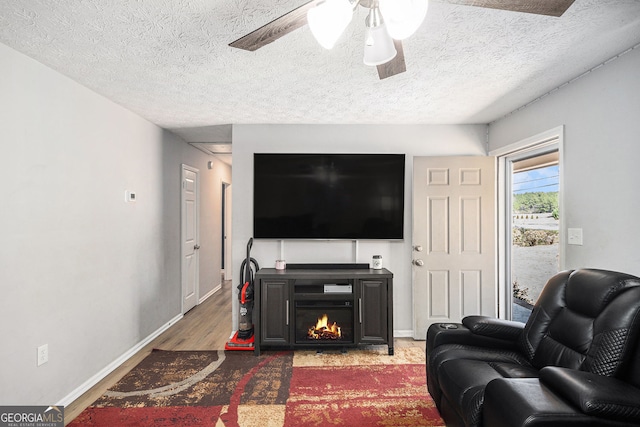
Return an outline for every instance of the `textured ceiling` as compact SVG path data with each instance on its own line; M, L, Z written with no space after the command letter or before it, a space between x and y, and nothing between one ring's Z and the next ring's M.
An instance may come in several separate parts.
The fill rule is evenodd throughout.
M616 55L640 43L640 0L578 0L559 18L449 4L432 0L426 21L415 35L403 43L408 72L380 81L375 68L362 65L362 56L365 10L359 7L351 25L333 50L327 52L317 44L306 26L253 53L228 47L228 43L304 3L303 0L4 0L0 1L0 42L24 53L191 142L226 141L230 136L230 124L281 123L361 124L366 123L405 124L487 123L499 118Z

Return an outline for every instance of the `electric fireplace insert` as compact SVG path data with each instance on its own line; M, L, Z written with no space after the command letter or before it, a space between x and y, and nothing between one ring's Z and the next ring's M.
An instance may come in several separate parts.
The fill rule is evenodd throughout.
M315 300L303 300L295 302L295 344L305 344L311 346L337 346L354 344L354 317L353 302L348 299L319 299Z

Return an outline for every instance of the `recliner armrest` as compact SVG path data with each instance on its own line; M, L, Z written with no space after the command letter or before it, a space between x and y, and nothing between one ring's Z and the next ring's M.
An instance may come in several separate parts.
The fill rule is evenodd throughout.
M472 333L485 336L504 340L513 341L517 340L524 328L525 324L520 322L498 319L485 316L467 316L462 321L463 325L467 327Z
M429 328L427 332L426 343L427 354L430 355L436 347L447 344L455 344L498 349L515 349L516 345L516 341L496 338L475 334L462 324L450 323L433 323Z
M640 421L640 389L619 379L600 375L588 372L558 367L545 367L540 372L540 381L559 395L580 409L585 414L607 418Z

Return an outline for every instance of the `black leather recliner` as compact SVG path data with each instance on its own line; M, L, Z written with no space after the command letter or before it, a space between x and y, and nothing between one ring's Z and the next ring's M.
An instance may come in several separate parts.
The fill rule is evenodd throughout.
M526 324L480 316L468 316L459 324L432 324L427 333L427 383L429 391L448 426L477 426L492 427L515 426L619 426L640 425L640 278L620 273L602 270L583 269L558 273L548 281Z

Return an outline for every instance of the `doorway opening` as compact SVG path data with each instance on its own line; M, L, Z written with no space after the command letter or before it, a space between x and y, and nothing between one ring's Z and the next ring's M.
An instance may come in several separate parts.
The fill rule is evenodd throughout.
M561 126L489 153L498 157L498 223L498 270L500 290L499 295L499 317L526 322L546 282L559 271L563 269L564 263L562 201L562 189L563 127Z

